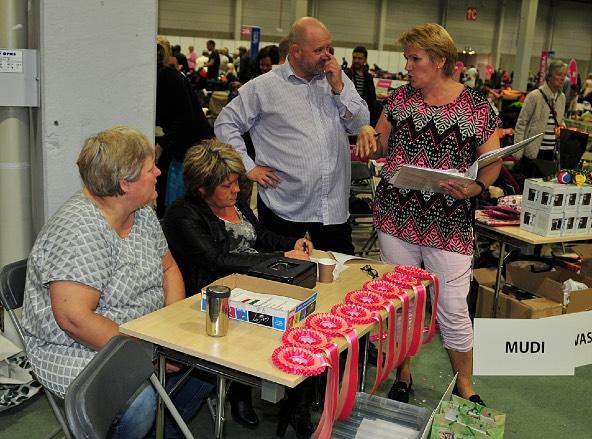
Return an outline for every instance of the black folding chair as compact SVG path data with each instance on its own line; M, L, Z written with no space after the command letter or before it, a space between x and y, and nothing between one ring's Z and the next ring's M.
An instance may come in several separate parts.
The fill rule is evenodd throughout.
M22 307L23 303L24 291L26 278L27 260L25 259L4 266L0 272L0 301L2 305L6 310L24 346L24 332L19 320L14 311L15 310ZM61 431L67 439L71 438L64 416L58 404L58 397L52 394L50 390L44 388L49 403L60 426L47 437L53 437ZM32 378L37 379L34 373Z
M151 353L152 345L124 336L115 336L99 351L68 387L65 400L66 416L73 435L77 438L102 439L107 437L115 417L122 412L136 392L148 381L153 385L186 438L193 438L192 434L154 373ZM106 389L108 389L108 402L105 398Z
M373 218L372 205L374 201L375 187L373 174L368 164L358 161L351 161L351 168L350 207L350 222L353 228L363 228L368 231L369 235L358 253L363 256L368 254L376 242L377 238L377 234L373 227L372 218ZM358 220L367 220L365 221L356 221Z

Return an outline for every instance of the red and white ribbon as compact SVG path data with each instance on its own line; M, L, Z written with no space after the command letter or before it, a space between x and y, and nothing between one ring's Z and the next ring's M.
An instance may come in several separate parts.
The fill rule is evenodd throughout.
M305 322L306 327L315 329L333 337L341 336L345 337L348 343L348 351L346 360L345 369L338 401L337 405L336 414L339 419L344 420L349 416L355 402L355 396L357 391L358 379L359 343L357 333L347 321L341 317L326 313L312 314Z
M431 315L431 322L426 336L423 341L424 344L430 342L436 331L436 320L438 301L440 291L438 275L434 274L415 266L403 265L396 265L394 271L406 274L424 280L431 280L433 291Z

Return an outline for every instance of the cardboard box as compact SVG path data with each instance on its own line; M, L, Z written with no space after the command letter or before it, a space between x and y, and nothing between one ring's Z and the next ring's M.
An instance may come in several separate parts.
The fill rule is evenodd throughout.
M262 294L271 294L299 299L301 303L288 311L247 304L240 302L229 301L229 315L231 319L239 320L283 331L290 328L314 312L316 306L317 292L302 287L239 274L233 274L210 283L210 285L223 285L231 289L240 288ZM205 312L206 304L205 292L206 286L202 289L201 306L201 311Z
M552 316L561 315L562 311L561 305L546 298L540 298L521 300L515 295L500 291L497 304L496 318L533 319ZM475 317L482 318L490 318L493 304L494 289L497 271L495 268L482 268L474 270L474 279L479 283L478 296L476 308Z
M576 281L592 287L592 279L582 276L570 271L561 268L554 271L538 272L539 273L532 272L527 268L521 268L509 262L506 267L507 282L532 294L549 299L563 307L563 313L571 313L584 311L592 309L592 288L571 292L568 297L564 298L563 287L563 282L571 278Z
M581 266L579 274L584 277L592 278L592 244L579 244L571 247L571 250L577 254L580 258L580 264Z
M531 319L560 315L562 314L562 306L555 302L545 298L540 298L520 300L514 295L505 293L500 291L497 304L496 318ZM490 318L493 304L494 288L480 285L475 316L481 318Z

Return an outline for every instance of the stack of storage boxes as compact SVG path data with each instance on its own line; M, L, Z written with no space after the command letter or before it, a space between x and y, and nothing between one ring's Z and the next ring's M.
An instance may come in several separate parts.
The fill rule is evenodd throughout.
M543 236L555 236L587 234L592 232L592 186L587 185L581 186L570 184L562 184L552 181L544 181L540 179L526 179L523 193L520 228Z

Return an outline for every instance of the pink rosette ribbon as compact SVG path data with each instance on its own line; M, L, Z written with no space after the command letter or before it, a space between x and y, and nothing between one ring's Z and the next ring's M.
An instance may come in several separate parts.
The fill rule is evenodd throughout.
M420 283L419 279L415 277L399 272L388 272L383 274L383 280L394 284L400 288L406 289L407 288L411 288L419 283Z
M386 299L396 298L400 292L399 287L393 283L382 280L373 280L367 282L363 284L363 289L374 292L380 295Z
M272 361L274 365L283 371L294 375L313 376L321 374L325 369L328 364L325 357L316 353L312 350L300 347L288 346L283 345L276 348L272 354Z
M404 265L397 265L394 270L395 272L402 273L415 277L422 280L430 280L432 284L432 289L433 293L432 300L431 319L429 328L426 336L423 341L424 344L430 342L436 331L436 320L438 301L440 291L439 284L439 280L437 274L429 272L416 266Z
M324 352L325 347L330 344L330 339L322 332L309 328L299 327L297 328L292 328L285 331L282 337L282 343L287 346L303 347L311 350L315 352Z
M305 327L320 331L332 337L342 336L345 337L348 343L348 351L345 365L345 369L338 401L336 411L337 418L343 420L347 419L354 405L358 382L359 343L357 333L352 327L344 318L328 313L320 313L312 315L305 320Z

